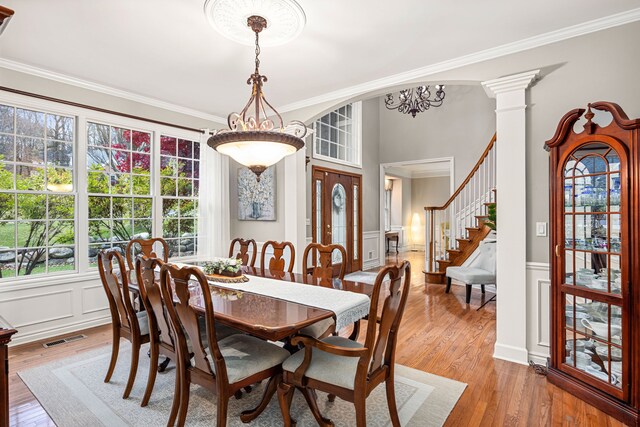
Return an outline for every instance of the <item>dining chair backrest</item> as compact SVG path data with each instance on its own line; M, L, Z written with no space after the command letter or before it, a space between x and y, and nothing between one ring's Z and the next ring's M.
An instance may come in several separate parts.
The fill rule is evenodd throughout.
M160 283L163 299L167 301L175 295L174 304L167 304L166 307L171 329L176 340L178 355L186 364L191 357L187 343L187 337L191 344L190 350L193 354L193 361L192 368L200 371L205 374L216 377L221 381L228 384L228 379L224 359L218 347L215 329L214 312L208 282L203 272L198 267L181 267L168 263L161 266ZM198 319L198 314L190 304L191 294L189 287L190 280L195 281L197 297L202 299L201 304L205 309L205 322L207 342L202 342L201 325ZM210 365L205 349L207 343L214 364L214 368Z
M270 272L287 272L291 273L295 264L295 249L292 243L287 241L279 242L269 240L263 244L262 249L260 267L263 272L267 267ZM266 265L265 260L267 253L269 247L273 248L273 254ZM288 256L289 264L285 271L285 264L286 262L285 251L288 247L289 251Z
M128 281L125 266L124 259L117 249L99 251L98 256L98 265L101 281L108 299L112 320L114 327L122 327L127 328L139 334L139 326L136 314L129 295ZM114 269L114 264L119 269L119 275Z
M246 240L242 238L236 238L231 241L229 252L229 258L235 258L241 260L241 264L244 266L254 267L257 256L257 245L255 239L250 239ZM234 255L236 242L239 244L239 251ZM251 250L251 254L249 253Z
M151 258L159 258L164 262L168 262L169 252L169 248L167 243L163 238L155 237L157 238L143 239L138 238L130 240L126 247L126 251L125 254L128 267L130 271L134 269L134 261L137 255L141 254ZM161 253L159 256L158 253L161 249Z
M370 308L364 347L369 349L367 357L360 359L356 378L366 379L374 377L377 371L386 367L392 367L395 361L395 353L398 329L404 312L409 292L411 271L409 262L405 261L399 266L387 266L380 271L376 278L370 304ZM389 280L388 288L383 282ZM378 322L372 320L378 318Z
M162 295L160 285L156 278L156 268L160 268L165 263L157 258L150 258L144 255L140 255L136 258L135 269L137 281L141 298L147 312L149 320L149 331L159 337L160 342L174 348L175 345L168 321L165 302Z
M319 243L310 243L305 249L303 256L303 270L305 274L311 274L316 279L321 279L325 280L335 278L343 279L346 271L346 265L347 259L346 252L343 246L337 244L323 245ZM339 251L341 255L341 262L338 266L333 264L333 251ZM310 265L308 257L311 253L312 261Z

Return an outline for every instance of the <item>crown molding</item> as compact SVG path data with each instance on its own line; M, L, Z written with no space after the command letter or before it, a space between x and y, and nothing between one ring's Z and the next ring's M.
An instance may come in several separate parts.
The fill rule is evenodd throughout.
M631 10L578 24L499 46L420 68L374 80L285 105L276 109L282 113L296 110L323 103L357 96L373 91L382 89L425 77L442 72L451 70L520 52L614 27L632 23L640 20L640 7Z
M228 122L224 118L197 110L153 98L104 85L44 69L4 58L0 58L0 68L3 68L47 79L74 86L121 98L162 109L199 118L221 124L225 124Z

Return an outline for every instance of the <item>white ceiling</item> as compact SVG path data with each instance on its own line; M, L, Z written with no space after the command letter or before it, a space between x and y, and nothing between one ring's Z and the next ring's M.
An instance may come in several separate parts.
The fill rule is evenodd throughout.
M3 4L15 10L16 14L0 40L0 57L223 117L232 111L240 109L250 94L245 82L253 68L253 48L237 44L221 36L208 23L203 12L204 0L3 0ZM422 0L298 0L306 14L307 24L300 36L287 45L263 48L261 71L269 77L265 90L268 100L275 106L284 106L361 84L603 17L637 8L639 0L540 0L533 2L506 0L468 0L446 1Z
M395 164L394 166L389 166L385 168L385 172L391 176L385 178L393 179L399 177L411 178L414 179L419 178L442 177L446 177L450 175L450 160L439 161L420 163Z

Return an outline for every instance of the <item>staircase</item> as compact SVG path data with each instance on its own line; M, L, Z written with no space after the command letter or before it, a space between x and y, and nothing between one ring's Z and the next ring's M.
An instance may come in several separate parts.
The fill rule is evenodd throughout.
M495 166L496 162L495 151L496 137L495 133L490 142L476 164L467 177L444 205L437 207L425 207L426 240L427 244L424 275L426 283L444 284L446 280L445 273L448 266L460 266L471 256L485 237L490 233L491 229L487 224L489 206L495 206L496 195L495 182Z

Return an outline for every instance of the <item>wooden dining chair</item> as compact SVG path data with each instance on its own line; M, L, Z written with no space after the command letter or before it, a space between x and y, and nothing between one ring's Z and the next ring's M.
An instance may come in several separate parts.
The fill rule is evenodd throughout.
M257 245L255 240L253 239L246 240L242 238L236 238L231 241L229 252L229 258L235 258L241 260L242 265L245 266L254 267L257 256ZM234 255L236 243L240 244L239 245L239 251ZM251 247L251 255L249 252Z
M304 251L303 258L303 273L312 275L314 279L328 280L335 278L343 279L346 271L346 261L347 259L346 252L343 246L336 244L324 245L316 242L308 244ZM334 251L340 251L342 262L338 265L334 264L332 256ZM310 264L308 258L310 253L313 257Z
M303 256L303 270L305 274L311 274L314 280L319 280L322 286L324 281L328 286L332 286L332 279L335 278L343 279L346 271L346 250L340 245L334 244L328 245L324 245L317 243L310 243L305 249ZM299 333L320 339L335 332L335 322L333 318L328 318L302 329ZM333 264L332 256L334 251L340 251L342 258L342 263L337 266ZM359 321L354 324L353 336L357 337L359 330ZM309 254L313 259L309 263Z
M195 267L187 267L179 268L171 264L166 264L162 267L160 280L162 293L165 301L172 297L171 287L173 282L175 297L175 305L166 305L171 329L175 338L178 352L177 377L179 382L180 405L178 415L178 426L184 426L186 418L191 384L197 384L217 394L217 426L222 427L226 425L229 398L242 388L269 378L262 400L256 408L242 413L241 420L246 423L256 418L266 407L274 393L281 378L281 363L290 355L287 351L278 346L249 335L236 334L223 339L217 337L215 316L208 282L203 272ZM196 312L189 302L193 291L205 306L205 329L204 334ZM195 279L197 288L190 291L188 283L190 279ZM188 348L187 339L191 344L191 349Z
M150 363L146 389L141 404L142 408L147 406L152 393L158 371L163 372L166 368L170 360L178 360L173 337L170 331L168 320L166 314L166 308L156 276L156 269L164 264L159 258L152 258L142 255L136 258L135 269L140 295L149 319L150 341ZM176 386L169 424L174 425L179 405L178 384L176 380ZM167 359L159 365L159 357L161 353Z
M132 345L131 362L128 380L124 391L123 398L128 398L134 383L137 371L140 349L141 345L150 342L148 318L146 311L136 312L130 298L128 279L123 258L117 250L101 251L98 255L98 264L101 280L108 300L112 322L113 341L110 364L104 381L109 382L112 376L118 358L120 338L124 338L130 341ZM120 274L114 273L114 262L118 268Z
M330 420L323 417L318 408L314 390L320 390L354 403L357 427L364 427L366 423L366 398L380 383L385 382L388 407L393 427L400 427L395 398L394 379L395 352L398 336L398 331L407 300L410 283L410 263L405 261L399 266L387 266L377 274L371 299L366 335L364 345L340 336L332 336L319 340L305 336L293 337L292 345L302 345L304 349L294 354L283 363L283 380L278 389L278 395L285 426L291 426L290 407L293 394L296 388L301 391L318 423L322 426L333 425ZM390 281L388 289L383 284L387 275Z
M260 267L263 272L267 267L270 272L285 272L292 273L295 263L295 249L292 243L287 241L280 242L272 241L271 240L264 243L261 254ZM289 264L285 271L285 264L286 264L284 256L287 248L289 249ZM269 247L273 248L273 254L266 264L267 251Z
M128 269L133 271L136 257L141 254L149 258L158 258L164 262L168 262L169 252L169 248L167 243L163 238L155 237L156 238L144 239L131 239L127 245L125 253ZM161 255L158 255L158 249L162 249Z

